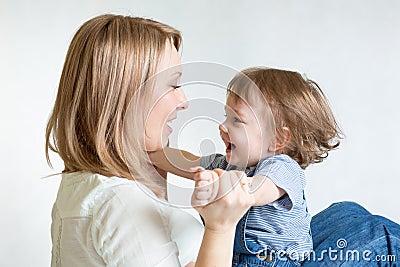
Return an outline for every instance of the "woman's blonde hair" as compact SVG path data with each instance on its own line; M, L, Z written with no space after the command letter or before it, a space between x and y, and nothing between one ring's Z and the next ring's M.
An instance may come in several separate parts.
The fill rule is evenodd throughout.
M320 162L327 157L329 151L338 147L342 137L342 133L329 106L327 99L317 83L309 79L305 78L297 72L263 67L252 67L242 71L233 78L228 85L228 96L239 97L245 98L250 104L259 103L260 98L266 99L264 103L267 107L266 112L271 111L274 120L276 139L280 142L285 142L287 136L284 128L289 129L290 133L290 137L287 141L284 148L277 152L289 155L298 162L301 167L305 169L309 164ZM262 96L258 96L261 92Z
M101 174L109 177L116 176L138 180L159 196L163 196L165 185L158 179L152 177L152 173L143 142L146 116L143 111L153 93L151 86L144 86L150 77L154 76L160 59L163 55L167 43L170 42L178 51L181 44L181 35L179 31L167 25L149 19L108 14L96 17L84 23L75 34L68 49L53 110L46 128L46 157L50 167L49 149L59 154L65 165L64 172L86 171ZM128 114L129 121L125 120Z

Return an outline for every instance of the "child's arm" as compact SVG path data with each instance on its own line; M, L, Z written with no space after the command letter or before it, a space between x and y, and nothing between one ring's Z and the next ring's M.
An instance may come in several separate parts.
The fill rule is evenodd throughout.
M234 170L226 171L216 169L212 171L203 170L199 172L195 173L196 187L200 187L197 194L198 198L198 204L203 205L207 204L215 200L216 196L221 196L227 193L222 191L218 189L218 179L223 175L228 175L236 178L236 181L239 181L241 177L247 175L243 172ZM253 195L255 202L254 206L262 206L270 203L277 200L286 194L285 190L277 186L272 180L265 176L261 175L257 175L253 177L247 177L248 180L251 181L249 187L250 191Z
M255 205L253 206L262 206L270 203L277 200L287 193L284 190L276 185L272 180L265 176L261 175L257 175L253 177L250 188L250 192L253 193L255 201Z
M200 165L200 157L194 155L187 151L183 150L176 149L168 147L166 147L161 150L149 153L150 159L155 166L161 169L174 174L180 176L193 180L193 173L189 169Z

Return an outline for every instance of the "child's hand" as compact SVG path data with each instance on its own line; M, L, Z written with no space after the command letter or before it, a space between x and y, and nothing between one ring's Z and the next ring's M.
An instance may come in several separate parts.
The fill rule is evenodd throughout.
M189 170L194 173L193 178L195 182L195 191L192 198L192 206L199 206L197 205L203 206L215 200L218 194L219 184L218 178L219 179L218 173L214 171L206 170L201 167L196 167Z

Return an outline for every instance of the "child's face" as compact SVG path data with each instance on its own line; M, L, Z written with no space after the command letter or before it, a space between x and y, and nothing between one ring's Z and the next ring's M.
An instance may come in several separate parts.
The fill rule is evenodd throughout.
M219 128L221 137L225 144L226 148L226 158L229 164L241 167L248 167L256 165L261 159L273 155L272 142L274 136L273 123L271 123L272 117L267 114L269 108L252 107L239 98L228 96L225 108L226 118ZM264 116L260 115L265 112Z

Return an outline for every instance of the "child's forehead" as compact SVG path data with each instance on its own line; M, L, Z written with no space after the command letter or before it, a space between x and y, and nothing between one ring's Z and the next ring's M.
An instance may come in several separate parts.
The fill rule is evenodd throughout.
M262 105L259 103L253 103L256 101L249 101L239 96L235 95L228 95L227 99L226 100L226 106L242 108L255 109L260 107Z
M264 99L264 98L257 101L247 101L243 98L242 98L237 95L228 95L226 102L225 108L226 112L230 111L236 113L240 117L249 119L254 118L258 121L262 121L266 123L274 123L274 118L271 110L268 104Z
M247 113L252 113L255 115L257 115L259 109L259 105L254 103L250 103L244 99L238 96L228 96L226 102L225 109L230 109L239 114L240 115L245 115L244 113L249 114Z

